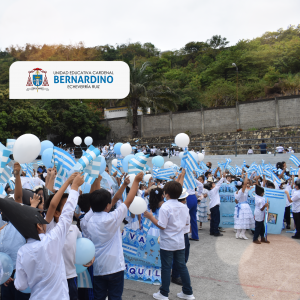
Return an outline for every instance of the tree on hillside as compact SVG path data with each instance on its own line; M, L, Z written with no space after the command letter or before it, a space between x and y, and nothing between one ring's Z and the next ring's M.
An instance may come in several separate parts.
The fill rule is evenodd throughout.
M179 97L167 86L163 85L159 82L157 82L154 75L147 72L147 67L151 65L148 61L140 67L136 67L130 64L129 63L130 71L130 93L125 99L117 100L115 104L125 104L128 108L128 119L132 124L133 137L138 137L138 108L141 107L144 113L149 106L153 112L156 113L159 111L173 111L177 109L177 104L176 106L175 99Z

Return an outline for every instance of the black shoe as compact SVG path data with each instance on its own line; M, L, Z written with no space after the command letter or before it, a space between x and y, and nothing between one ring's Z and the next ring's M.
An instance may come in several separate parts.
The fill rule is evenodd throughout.
M199 241L199 239L197 239L189 238L189 240L195 241Z
M183 285L182 281L180 277L176 278L173 278L172 276L171 281L171 282L178 285L183 286Z
M295 236L292 236L293 239L300 239L300 237L293 235Z
M286 229L290 229L290 225L288 225L287 224Z
M215 234L211 233L209 234L212 236Z
M220 233L217 234L214 234L215 237L222 236L224 235Z

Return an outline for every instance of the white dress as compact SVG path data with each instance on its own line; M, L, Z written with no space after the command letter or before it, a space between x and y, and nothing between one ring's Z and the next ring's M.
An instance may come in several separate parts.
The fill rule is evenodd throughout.
M237 195L235 192L235 198L239 203L236 205L234 213L234 229L250 229L255 228L255 223L252 211L247 201L248 196L248 192L246 189L244 193L243 193L241 188L238 193Z
M208 208L208 204L210 200L209 201L209 196L208 196L205 198L204 199L203 194L207 194L208 195L208 190L204 189L203 190L202 195L201 195L197 198L202 201L197 205L197 221L200 222L205 223L203 222L208 222L207 218Z

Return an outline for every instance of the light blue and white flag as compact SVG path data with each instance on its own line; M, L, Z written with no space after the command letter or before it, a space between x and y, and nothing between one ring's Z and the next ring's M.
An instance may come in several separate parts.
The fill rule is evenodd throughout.
M225 171L226 169L229 170L228 167L229 169L229 165L231 161L231 159L229 158L227 158L225 163L224 166Z
M112 165L111 174L112 176L116 171L117 173L117 175L115 176L120 177L122 176L122 173L119 169Z
M263 167L260 165L258 165L256 169L258 175L261 176L263 175Z
M123 159L118 158L117 161L117 168L118 168L122 167L122 163Z
M6 142L6 148L10 150L12 153L14 145L16 141L16 139L7 139Z
M57 167L57 175L55 180L54 187L56 189L60 189L64 182L63 178L67 175L66 172L66 171L62 165L60 164L58 164Z
M290 160L297 166L295 167L299 167L300 165L300 161L295 155L291 155L289 159Z
M188 167L186 170L186 173L184 177L183 187L187 189L192 189L194 190L197 186L193 172Z
M202 160L199 164L200 168L205 171L209 170L209 169L203 161Z
M241 176L242 174L242 169L236 165L236 176Z
M87 150L85 154L78 160L78 163L82 165L82 169L83 169L87 166L95 159L100 155L100 150L91 145Z
M290 175L298 175L299 169L300 168L296 169L295 169L291 167L290 167Z
M83 171L91 176L91 177L96 178L98 177L100 173L100 169L102 161L102 159L100 155L99 156L92 160L88 166L84 168L84 170ZM106 161L102 162L105 163L105 162Z
M43 166L45 164L41 161L37 161L36 164L39 166Z
M54 163L56 165L61 164L65 170L69 172L75 165L76 163L75 159L67 152L62 149L58 148L59 147L54 147L53 150L52 163Z
M11 177L11 172L10 167L9 169L7 165L6 167L3 168L1 173L0 176L0 183L5 183L9 182L9 181Z
M9 157L11 153L10 150L6 149L8 148L3 148L2 153L1 160L0 171L0 173L2 169L10 162L10 158Z
M229 165L228 164L227 168L230 174L234 176L235 174L236 176L236 169L233 167Z
M274 173L270 173L272 174L271 179L272 177L272 181L274 181L280 186L281 185L281 181Z
M13 181L9 180L8 183L11 189L14 190L15 188L15 183Z
M149 156L149 154L145 155L136 156L129 160L128 167L128 174L136 174L136 175L141 172L142 172L147 162L147 160Z
M165 168L167 169L154 169L153 172L153 178L155 178L163 180L169 180L171 176L175 176L175 172L174 169L170 168Z

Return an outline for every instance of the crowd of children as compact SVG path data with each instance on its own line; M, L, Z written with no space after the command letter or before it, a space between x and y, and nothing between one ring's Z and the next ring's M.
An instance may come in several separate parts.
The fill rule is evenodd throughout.
M142 229L143 220L149 219L151 224L148 235L160 237L161 286L158 292L153 294L154 299L167 300L171 281L182 286L182 291L176 295L182 299L194 299L189 273L186 265L189 255L190 240L199 241L198 230L203 230L203 223L210 221L210 235L221 238L223 230L220 226L220 189L225 184L233 187L236 206L234 210L234 227L237 239L247 239L246 230L254 230L253 240L254 244L269 243L265 236L264 218L265 212L269 205L264 196L264 188L284 189L287 196L285 216L286 227L290 229L290 204L292 208L296 231L292 238L300 239L300 182L294 175L289 177L285 162L281 162L276 165L282 171L280 175L282 185L272 182L256 174L249 174L243 169L241 175L233 176L225 169L219 167L212 171L212 165L208 161L206 173L195 177L196 189L183 189L185 174L184 169L167 182L152 179L144 183L144 173L139 173L131 183L125 173L119 179L116 172L110 176L114 185L110 187L100 174L91 186L89 192L85 192L83 174L76 172L67 178L59 189L53 187L57 173L56 167L47 169L39 166L34 177L27 177L19 163L14 163L13 170L14 189L10 184L5 189L8 195L5 199L0 199L1 220L0 237L0 251L9 255L13 262L14 273L1 287L2 300L19 299L92 299L111 300L122 299L124 279L125 262L123 252L121 232L123 226L128 229ZM95 246L95 256L86 266L87 270L78 275L75 267L76 241L82 236L91 240ZM136 196L143 197L147 204L147 210L141 215L134 215L127 210ZM248 191L255 186L255 209L253 214L248 203ZM30 289L30 293L22 293L25 289Z

